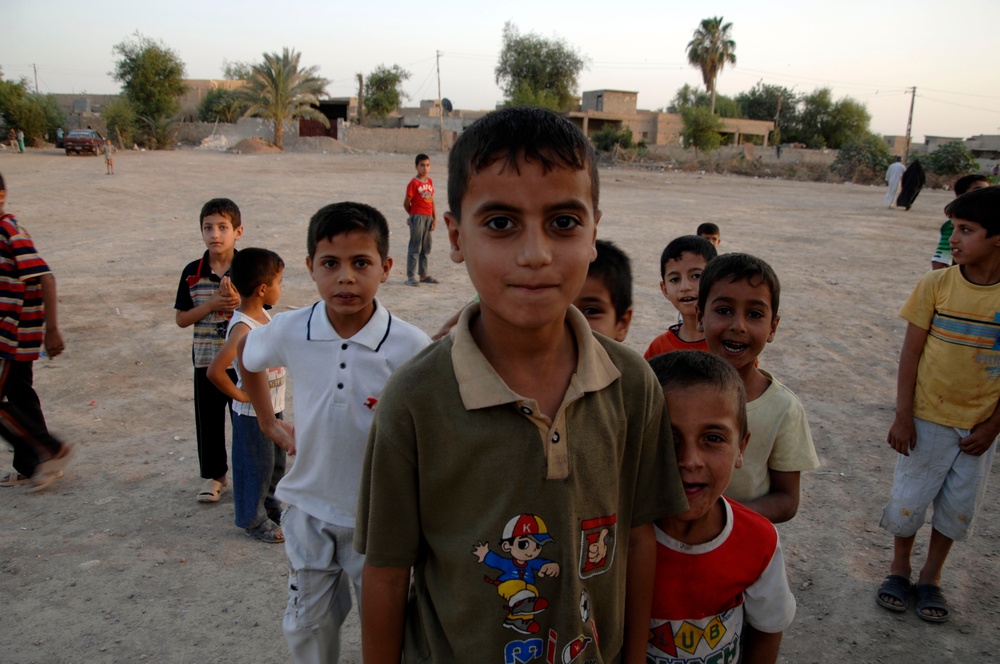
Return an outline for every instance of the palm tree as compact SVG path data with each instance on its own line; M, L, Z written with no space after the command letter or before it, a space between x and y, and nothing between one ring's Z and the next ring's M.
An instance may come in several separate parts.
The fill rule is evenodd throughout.
M243 115L248 116L262 117L273 122L274 130L274 145L282 147L284 123L293 118L302 117L319 121L329 127L329 121L316 107L319 103L319 95L324 94L328 80L317 75L318 67L299 68L300 54L286 47L280 55L276 53L263 53L264 61L250 66L250 77L239 91L240 98L248 105Z
M694 67L700 68L703 77L703 81L711 97L710 106L710 111L714 113L716 95L716 78L725 65L736 63L735 48L735 41L730 38L731 23L723 23L723 17L715 17L702 20L699 28L694 31L693 38L687 46L689 63Z

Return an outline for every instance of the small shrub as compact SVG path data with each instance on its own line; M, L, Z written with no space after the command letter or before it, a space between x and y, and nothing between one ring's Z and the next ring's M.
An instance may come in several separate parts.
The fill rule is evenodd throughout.
M633 147L633 135L631 130L627 127L615 127L610 125L605 127L591 136L591 140L597 149L602 151L609 152L617 145L623 149L629 149Z

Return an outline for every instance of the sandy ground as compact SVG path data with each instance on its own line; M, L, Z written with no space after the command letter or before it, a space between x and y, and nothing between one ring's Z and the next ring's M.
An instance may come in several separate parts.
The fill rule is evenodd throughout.
M231 155L194 151L117 154L117 176L105 176L103 160L50 153L0 154L0 168L9 189L7 208L27 226L58 277L62 326L68 349L61 358L36 363L36 382L52 431L79 444L79 456L61 481L39 495L16 488L0 489L0 602L3 606L0 662L287 662L280 622L286 600L283 548L249 540L234 526L231 493L215 506L195 503L198 479L191 394L190 331L176 328L172 306L180 269L203 252L196 221L200 205L213 196L229 196L241 204L246 231L240 246L265 246L279 252L288 264L280 310L313 302L316 294L304 268L306 219L322 205L347 198L371 203L389 214L396 267L379 297L396 314L431 332L473 294L463 267L449 262L444 233L436 232L431 269L442 285L415 289L403 286L406 230L401 202L413 166L410 156L288 155ZM658 291L657 256L666 242L708 220L722 225L724 250L756 253L774 265L783 285L780 328L760 363L796 392L806 405L823 468L804 477L800 514L780 529L799 613L784 639L781 662L985 661L1000 658L1000 589L995 480L973 539L956 547L942 579L953 606L953 621L944 625L925 624L911 612L893 615L875 606L873 591L886 572L892 540L876 527L889 487L894 454L883 441L892 416L897 354L905 327L895 313L928 264L949 192L925 191L910 213L881 209L882 188L612 169L602 173L602 237L614 240L633 257L636 313L628 343L640 352L676 315ZM344 662L360 661L357 621L345 628ZM446 178L443 158L435 155L433 175L443 204ZM1 445L0 465L9 467L10 451ZM917 555L925 552L926 531L918 538Z

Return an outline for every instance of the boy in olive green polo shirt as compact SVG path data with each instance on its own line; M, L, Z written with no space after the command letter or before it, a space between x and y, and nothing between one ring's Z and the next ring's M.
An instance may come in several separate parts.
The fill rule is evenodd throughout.
M580 130L558 115L538 109L505 109L485 116L462 134L449 156L449 211L445 216L453 261L464 262L481 301L465 309L453 334L428 348L392 376L379 402L367 448L354 546L366 555L361 606L364 662L526 660L557 652L570 660L645 662L655 548L651 520L685 509L660 387L642 358L622 345L592 333L583 315L570 306L582 287L595 252L599 185L593 148ZM412 568L414 593L407 603Z

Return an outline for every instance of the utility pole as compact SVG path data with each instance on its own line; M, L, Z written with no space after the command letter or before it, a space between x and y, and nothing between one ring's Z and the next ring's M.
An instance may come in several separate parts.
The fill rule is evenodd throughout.
M911 130L916 92L916 88L914 85L911 89L911 103L906 131L903 160L904 164L907 160L910 149L911 137Z
M436 62L437 76L438 96L439 118L439 128L440 148L442 152L445 150L443 121L444 115L444 109L442 103L440 68L440 51L436 51Z
M357 74L358 88L358 95L357 110L358 124L363 127L363 74L359 73Z
M39 88L37 72L37 65L33 64L34 75L35 79L36 94L40 93L39 92Z

